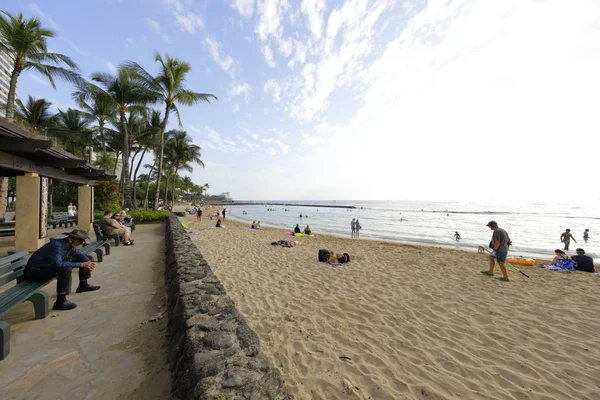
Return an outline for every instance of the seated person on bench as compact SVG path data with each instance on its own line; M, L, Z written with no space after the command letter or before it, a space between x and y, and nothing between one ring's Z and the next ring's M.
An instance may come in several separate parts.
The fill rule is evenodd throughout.
M122 222L132 223L134 219L129 215L126 213L130 210L127 208L124 209L118 213L119 215L119 221Z
M104 217L100 219L99 223L102 233L107 236L115 236L113 235L123 236L123 241L121 242L125 245L133 245L134 241L130 239L131 232L131 228L121 224L116 219L112 218L113 214L109 209L104 212Z
M70 278L73 268L79 268L79 285L75 291L79 293L98 290L100 286L89 285L88 280L91 276L91 272L96 268L97 264L89 259L86 255L75 249L89 239L87 231L80 229L74 229L67 237L60 239L52 239L33 253L29 259L24 271L25 280L36 282L57 277L57 299L53 306L54 310L69 310L75 308L76 304L67 300L66 295L69 290Z

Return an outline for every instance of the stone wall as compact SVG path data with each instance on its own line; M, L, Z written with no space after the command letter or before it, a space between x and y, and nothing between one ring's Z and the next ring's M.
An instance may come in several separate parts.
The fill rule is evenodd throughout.
M166 278L168 290L168 327L167 331L168 353L172 379L172 399L224 399L289 400L293 398L285 389L282 377L269 358L261 354L259 338L254 331L250 329L219 281L175 215L171 215L167 221L166 246Z

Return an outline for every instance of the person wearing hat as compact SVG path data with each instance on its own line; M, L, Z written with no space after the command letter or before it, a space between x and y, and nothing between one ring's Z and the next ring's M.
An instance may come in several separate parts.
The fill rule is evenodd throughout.
M497 262L504 277L497 278L498 280L509 281L508 275L505 263L507 257L510 239L508 233L503 229L498 227L497 221L490 221L487 225L493 232L492 239L490 246L493 250L490 255L489 260L489 271L481 271L482 274L492 276L494 275L494 267L496 262Z
M570 232L570 229L566 229L566 231L561 234L560 239L561 241L564 245L564 250L569 250L570 240L572 239L576 244L577 242Z
M57 299L53 306L54 310L71 310L77 305L67 300L66 295L70 288L70 278L73 268L79 268L79 285L75 291L79 293L98 290L101 286L93 286L88 283L92 271L96 268L97 264L84 254L75 248L82 245L89 239L88 232L82 229L74 229L72 232L64 233L67 237L59 239L52 239L33 253L29 259L24 271L25 279L31 281L40 281L57 277Z

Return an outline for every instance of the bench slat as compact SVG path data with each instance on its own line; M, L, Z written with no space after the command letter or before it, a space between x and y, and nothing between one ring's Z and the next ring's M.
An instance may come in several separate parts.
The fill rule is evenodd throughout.
M44 280L46 281L34 282L25 281L15 286L0 294L0 316L2 316L14 307L28 298L34 293L52 281L53 280Z
M24 267L27 263L28 259L23 259L16 262L7 265L2 267L0 267L0 277L3 275L13 271L17 269L23 269Z
M7 264L20 259L29 255L28 251L20 251L18 252L3 258L0 258L0 266Z
M11 273L0 278L0 286L2 286L14 280L15 280L24 274L24 267L20 269L12 272Z

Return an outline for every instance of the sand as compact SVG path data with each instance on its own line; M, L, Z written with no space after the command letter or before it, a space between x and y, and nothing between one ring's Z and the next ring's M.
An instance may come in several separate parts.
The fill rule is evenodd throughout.
M530 278L523 276L513 269L509 272L512 282L502 282L480 274L480 270L487 269L487 257L473 252L336 237L318 234L312 238L299 238L305 245L294 248L271 247L270 242L287 238L282 229L270 228L260 231L246 230L247 225L227 220L222 229L212 228L215 222L208 219L206 214L201 224L192 217L182 218L191 231L201 232L191 236L261 341L262 351L274 360L296 399L600 399L600 347L598 343L600 303L597 299L600 278L588 273L550 271L535 267L520 267ZM335 268L318 262L317 255L320 248L351 253L351 264Z

